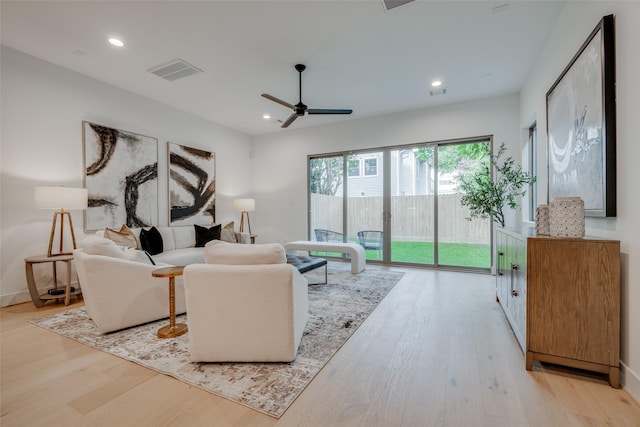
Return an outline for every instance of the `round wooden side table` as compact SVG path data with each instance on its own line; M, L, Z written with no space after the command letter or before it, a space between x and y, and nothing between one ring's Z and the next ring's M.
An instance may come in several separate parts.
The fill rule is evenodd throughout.
M50 256L44 255L32 256L25 258L25 266L28 289L34 305L38 308L42 307L49 300L64 300L65 305L69 305L71 296L80 296L82 292L79 288L71 292L71 263L73 259L73 255L69 254L54 255ZM63 293L53 295L46 293L40 294L37 287L34 275L33 264L51 263L53 270L53 279L54 289L57 289L57 262L62 262L66 263L67 269L67 282Z
M169 310L170 324L159 329L156 335L160 338L173 338L181 335L187 332L188 326L183 323L176 324L175 301L175 277L181 276L183 274L184 266L172 266L170 267L165 267L157 269L152 272L152 277L165 278L169 277Z

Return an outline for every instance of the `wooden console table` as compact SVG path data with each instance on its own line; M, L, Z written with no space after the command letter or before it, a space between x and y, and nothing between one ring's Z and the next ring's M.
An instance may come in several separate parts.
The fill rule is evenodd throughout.
M29 292L34 305L38 308L42 307L49 300L60 300L64 297L65 305L69 305L71 295L81 295L81 290L77 289L71 292L71 263L73 259L73 255L55 255L51 256L43 255L38 255L25 258L25 264L27 283ZM48 263L52 263L54 284L54 289L57 289L57 262L62 262L66 263L67 269L67 281L64 293L56 295L51 295L47 293L40 294L36 285L33 268L33 264Z
M571 238L536 236L530 228L525 231L497 229L497 267L496 284L497 298L501 305L518 341L526 356L526 370L533 370L535 360L606 374L612 387L619 388L620 320L620 242L593 237Z

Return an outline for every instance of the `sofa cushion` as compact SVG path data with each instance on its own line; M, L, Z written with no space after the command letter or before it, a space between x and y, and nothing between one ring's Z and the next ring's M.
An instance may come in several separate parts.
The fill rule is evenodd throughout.
M173 233L174 239L175 249L191 248L195 247L195 231L194 227L188 226L178 226L174 227L171 227Z
M212 227L208 228L197 225L194 225L196 241L195 247L204 247L206 243L207 243L213 240L219 240L221 233L221 225L219 224Z
M203 248L198 248L193 247L189 248L176 249L172 251L168 251L155 255L152 257L157 264L162 263L184 266L196 263L200 264L204 263Z
M211 264L245 265L264 264L281 264L286 263L286 253L283 246L278 243L247 245L236 244L220 241L212 241L205 246L204 253L204 259L206 263Z
M138 248L138 242L133 232L124 224L123 224L119 230L114 230L107 227L104 231L104 237L105 237L115 242L117 245L127 247Z
M117 246L115 242L109 239L95 235L89 235L82 241L81 246L85 252L91 255L99 255L119 258L123 258L123 251Z
M140 240L142 249L147 251L152 255L158 254L164 251L163 244L163 240L162 236L159 231L156 227L152 227L148 230L142 229L140 232Z

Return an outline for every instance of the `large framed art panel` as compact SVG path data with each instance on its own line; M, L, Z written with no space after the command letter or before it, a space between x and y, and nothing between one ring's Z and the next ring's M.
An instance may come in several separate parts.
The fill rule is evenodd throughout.
M181 225L210 225L215 222L215 191L216 187L215 162L215 153L204 150L168 142L169 170L169 187L170 225L174 226Z
M88 208L85 212L85 231L119 227L124 224L130 227L143 227L158 224L158 156L157 139L88 122L83 120L83 134L85 185L88 191Z
M603 18L547 93L547 128L548 136L549 200L559 197L581 197L585 203L585 216L606 217L616 216L616 137L614 16L610 15Z

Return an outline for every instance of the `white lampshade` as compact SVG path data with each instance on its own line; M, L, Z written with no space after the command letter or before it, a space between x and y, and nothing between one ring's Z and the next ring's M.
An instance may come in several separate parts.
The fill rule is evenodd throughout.
M74 210L87 209L88 203L88 191L84 188L60 187L35 187L34 199L36 208L41 209L59 209Z
M237 211L241 211L250 212L255 211L255 199L235 199L233 202L233 209Z

